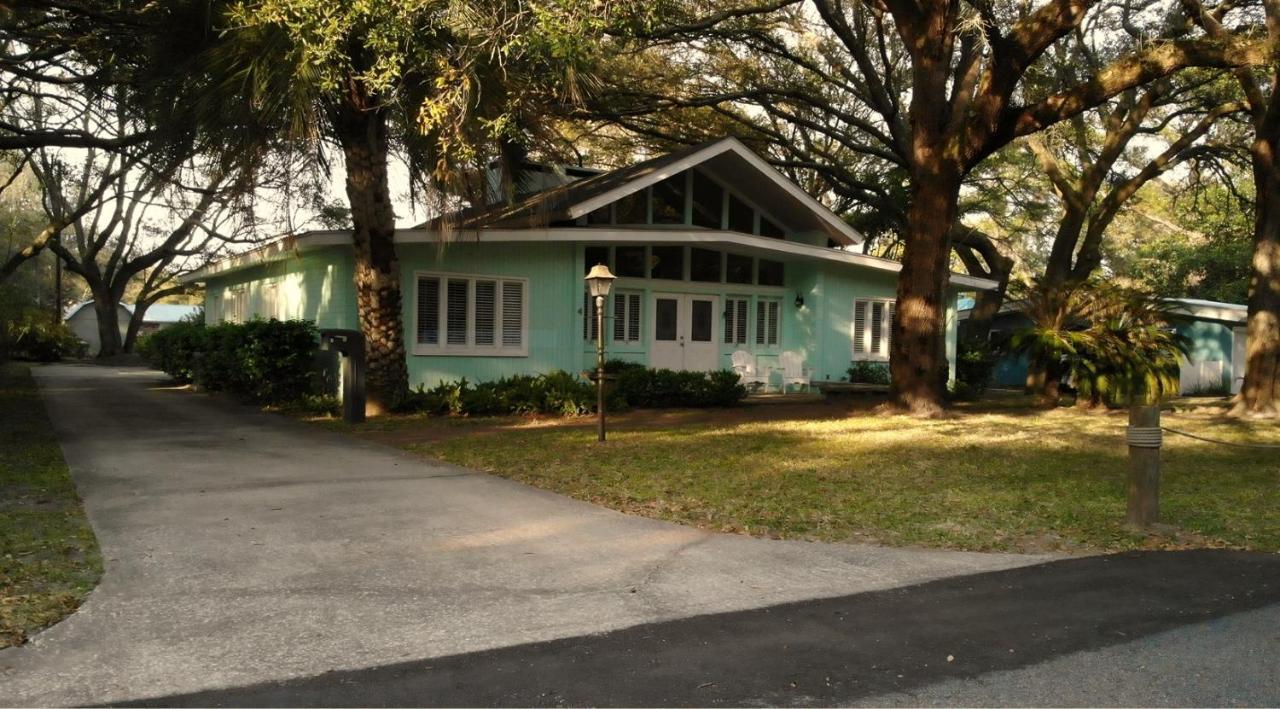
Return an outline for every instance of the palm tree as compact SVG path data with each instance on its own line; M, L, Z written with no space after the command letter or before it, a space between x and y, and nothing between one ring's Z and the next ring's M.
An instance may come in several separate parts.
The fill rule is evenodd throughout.
M1078 406L1116 405L1158 399L1178 389L1179 356L1186 354L1186 341L1168 326L1169 307L1151 294L1130 288L1092 281L1053 287L1038 281L1018 303L1031 324L1015 332L1010 344L1015 353L1025 355L1031 364L1028 385L1048 405L1057 405L1062 380L1068 377L1076 388Z
M387 165L394 154L404 157L412 170L415 192L443 205L447 194L476 198L473 166L502 153L500 145L533 141L556 112L548 108L573 100L599 46L589 38L603 31L605 19L586 2L559 2L545 6L510 0L382 0L370 3L335 3L325 0L238 0L212 3L174 3L154 53L157 84L141 94L155 98L152 115L170 112L163 121L193 126L192 140L228 161L255 162L283 152L307 154L319 169L326 167L325 149L332 145L342 152L352 221L358 318L366 343L369 407L374 413L395 408L408 393L399 266L394 244L395 222Z

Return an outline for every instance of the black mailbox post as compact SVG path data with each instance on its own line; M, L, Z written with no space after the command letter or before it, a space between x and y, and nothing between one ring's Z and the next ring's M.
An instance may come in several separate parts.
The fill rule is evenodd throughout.
M342 401L343 420L348 423L360 423L365 421L366 396L365 389L365 344L363 334L357 330L335 329L320 330L322 349L337 351L341 357Z

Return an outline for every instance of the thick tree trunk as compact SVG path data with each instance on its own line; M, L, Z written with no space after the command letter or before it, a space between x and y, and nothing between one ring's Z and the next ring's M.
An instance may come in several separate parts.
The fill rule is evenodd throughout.
M914 181L907 218L907 244L898 283L896 313L890 353L891 397L894 404L914 415L931 416L941 414L945 401L945 291L949 272L950 232L957 213L957 204L961 180L959 170L920 176Z
M995 290L978 292L975 298L975 303L970 315L966 335L973 342L987 343L991 327L1005 300L1013 264L1012 259L1002 259L998 264L992 265L998 269L989 275L999 284Z
M349 105L336 110L335 125L344 154L347 175L346 188L351 209L355 255L355 283L359 323L366 342L368 412L374 415L395 409L409 392L403 333L403 317L400 268L394 245L395 217L391 201L387 169L389 138L385 112L378 110L361 110Z
M142 325L148 304L142 301L137 301L128 324L122 346L122 351L126 353L133 353L136 347L138 335Z
M1256 196L1254 247L1248 305L1246 368L1244 382L1234 410L1235 414L1260 417L1275 417L1278 413L1278 389L1280 385L1280 158L1276 152L1280 144L1280 129L1272 136L1259 135L1255 140L1252 151Z
M97 356L101 358L109 357L122 353L122 343L119 328L118 307L120 302L104 290L94 290L94 309L96 314L100 345Z

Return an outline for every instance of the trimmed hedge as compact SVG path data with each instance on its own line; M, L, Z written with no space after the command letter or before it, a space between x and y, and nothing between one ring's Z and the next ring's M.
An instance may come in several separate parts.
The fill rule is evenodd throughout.
M401 410L438 415L461 415L480 416L522 414L542 414L568 416L588 414L595 410L596 396L595 384L558 370L542 375L517 375L479 384L466 381L442 382L429 389L421 386L409 396ZM618 411L629 408L698 407L719 407L736 405L747 393L734 372L727 370L708 373L648 369L642 365L611 360L606 365L606 372L616 377L608 386L608 409Z
M275 404L294 402L319 393L318 374L314 366L315 353L318 347L318 332L314 324L308 321L255 320L245 323L225 323L209 326L199 323L179 323L156 332L145 343L144 354L153 366L182 382L192 382L210 391L224 391L256 403Z
M455 382L442 382L429 390L421 385L409 396L403 407L404 410L440 415L470 415L479 416L517 414L546 414L566 416L581 415L594 410L596 397L594 386L566 372L557 370L543 375L518 375L476 384L463 379Z
M887 363L866 361L853 361L847 371L847 375L851 383L861 383L883 385L890 385L890 371Z
M723 407L737 405L747 394L747 390L740 382L738 375L731 370L720 370L707 373L661 369L651 369L639 364L614 360L606 363L606 372L616 375L615 394L630 406L642 408L695 407Z

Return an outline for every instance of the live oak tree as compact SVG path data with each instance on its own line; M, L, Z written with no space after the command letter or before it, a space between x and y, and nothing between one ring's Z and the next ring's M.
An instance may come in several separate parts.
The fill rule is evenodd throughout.
M1245 378L1233 413L1261 417L1280 416L1280 85L1280 61L1273 61L1259 68L1241 67L1234 72L1253 132L1250 154L1255 192L1252 270L1249 287ZM1269 0L1253 3L1222 2L1209 6L1197 0L1182 0L1192 23L1201 28L1211 37L1225 42L1232 38L1261 35L1274 44L1280 41L1280 2Z
M898 164L905 177L908 195L891 362L894 402L904 410L920 415L936 415L943 405L945 292L954 230L965 178L987 158L1017 138L1029 136L1101 104L1115 96L1192 66L1227 68L1268 63L1274 54L1269 43L1242 36L1207 37L1186 32L1148 32L1143 42L1079 78L1049 87L1028 85L1023 81L1049 48L1079 32L1086 18L1109 13L1133 22L1125 5L1091 0L1053 0L1037 4L895 0L814 0L769 11L784 18L776 25L741 27L742 19L734 17L712 26L691 18L658 34L664 43L683 32L697 50L745 48L790 64L791 84L824 84L857 99L857 111L842 110L784 86L752 85L750 72L716 76L732 84L695 82L693 91L677 96L677 105L714 105L751 98L804 106L822 116L831 135ZM1146 14L1177 9L1167 2L1147 8ZM901 46L901 56L891 55L893 45ZM896 35L897 43L882 40Z

